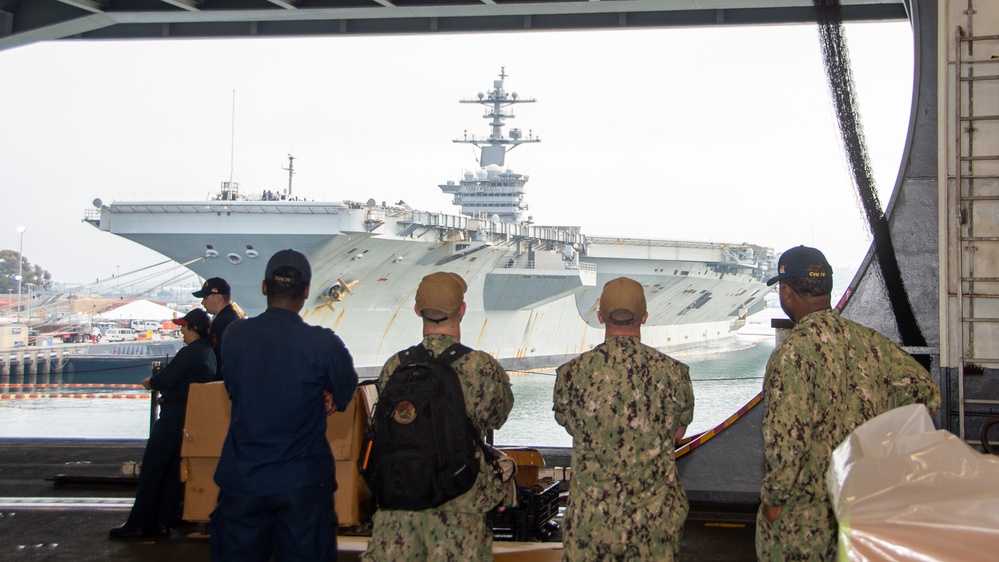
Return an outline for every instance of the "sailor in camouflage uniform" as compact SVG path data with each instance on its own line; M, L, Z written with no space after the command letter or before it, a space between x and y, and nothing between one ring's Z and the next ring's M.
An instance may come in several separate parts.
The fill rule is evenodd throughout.
M693 416L694 398L687 366L656 350L641 343L641 326L648 318L643 287L634 280L622 277L606 283L599 301L598 320L605 325L605 342L558 368L554 392L555 419L573 436L572 476L565 520L562 560L569 561L646 560L675 561L689 504L675 465L675 443L681 439Z
M374 514L372 538L362 561L492 561L492 533L485 523L485 514L504 498L504 486L479 450L480 469L477 479L468 492L435 508L418 511L380 509ZM460 380L469 417L480 433L500 428L505 422L514 402L508 374L493 357L481 351L472 351L453 364ZM423 320L423 344L435 357L460 340L460 323L467 307L462 298L468 286L458 274L447 272L439 272L424 277L417 289L415 311ZM401 360L397 353L383 366L378 383L382 389Z
M757 523L756 549L758 558L765 561L814 560L834 560L837 552L837 524L827 490L826 476L832 452L857 426L892 408L917 402L925 404L932 413L940 409L939 387L921 365L889 339L875 331L841 317L831 306L832 270L821 251L801 245L784 253L778 262L779 274L768 281L768 286L780 281L779 295L782 308L795 325L770 356L765 375L763 433L766 468Z

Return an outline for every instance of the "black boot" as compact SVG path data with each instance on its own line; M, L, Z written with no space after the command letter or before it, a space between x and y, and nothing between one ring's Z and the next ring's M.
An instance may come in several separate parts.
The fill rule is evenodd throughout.
M142 538L143 534L143 530L141 527L131 526L127 524L114 528L109 531L109 537L113 539Z
M114 528L109 531L109 537L113 539L124 539L154 537L162 537L169 536L170 532L170 528L166 526L146 527L139 527L126 524L119 527Z

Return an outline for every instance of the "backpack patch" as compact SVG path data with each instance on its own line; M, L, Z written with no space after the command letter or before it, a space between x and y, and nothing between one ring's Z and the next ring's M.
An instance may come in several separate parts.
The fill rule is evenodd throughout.
M400 365L396 368L379 394L358 460L358 469L371 490L380 509L397 509L414 511L436 507L468 491L476 480L479 470L479 461L475 455L482 445L482 440L468 417L460 381L452 365L472 349L456 343L435 358L420 344L403 352Z

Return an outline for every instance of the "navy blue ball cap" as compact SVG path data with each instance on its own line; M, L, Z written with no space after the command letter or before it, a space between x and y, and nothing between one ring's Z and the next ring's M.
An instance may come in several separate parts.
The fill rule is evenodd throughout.
M300 252L290 249L277 251L268 261L265 272L265 279L285 284L299 284L306 285L311 282L311 267L307 258Z
M204 309L194 308L183 317L174 319L172 323L182 326L186 325L193 328L201 326L204 330L210 328L211 321L207 312Z
M212 294L218 294L227 295L231 294L231 290L230 286L225 279L218 277L213 277L205 281L202 288L198 291L192 293L192 295L198 298L203 298Z
M785 251L780 257L778 263L778 274L767 281L767 285L771 286L784 279L793 278L828 278L831 283L832 269L822 252L817 249L802 245Z

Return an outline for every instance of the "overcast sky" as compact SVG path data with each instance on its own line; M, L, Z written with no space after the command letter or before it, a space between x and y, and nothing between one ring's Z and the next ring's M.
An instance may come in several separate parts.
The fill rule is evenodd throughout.
M756 243L782 250L801 243L820 247L835 266L857 267L870 244L837 132L814 25L541 33L243 40L42 43L1 52L0 186L4 198L0 248L18 250L18 226L24 226L24 256L51 272L56 282L88 282L163 261L162 256L80 222L92 200L207 199L232 175L245 193L285 189L287 154L295 155L294 195L317 200L400 201L431 211L458 212L437 186L475 166L473 147L450 142L464 133L487 133L481 107L456 103L488 90L502 65L508 71L507 89L539 101L518 106L509 125L533 131L543 142L517 148L506 157L509 168L530 175L526 201L537 224L579 225L589 234ZM894 188L908 123L912 83L912 32L907 22L848 25L848 38L866 134L883 206Z

